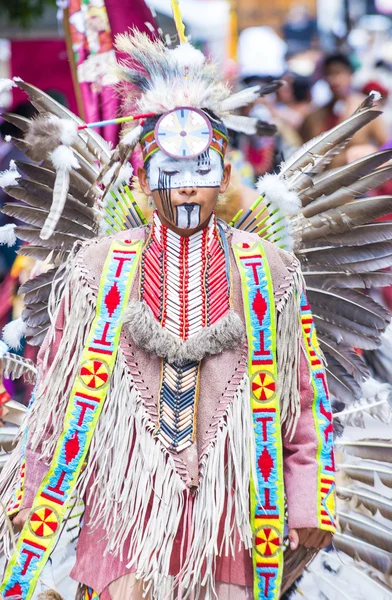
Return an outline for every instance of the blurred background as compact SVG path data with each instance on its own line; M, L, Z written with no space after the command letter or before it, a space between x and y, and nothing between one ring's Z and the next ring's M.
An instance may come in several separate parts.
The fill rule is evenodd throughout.
M275 95L268 96L247 109L247 113L278 124L278 136L231 136L231 160L235 167L229 221L241 203L254 200L252 189L257 177L276 170L281 162L305 142L347 118L370 92L375 92L385 115L360 131L333 163L333 167L352 162L379 149L392 148L392 0L210 0L181 0L181 8L188 35L194 44L219 63L222 73L236 89L281 78L286 82ZM169 0L56 0L0 0L0 77L19 77L47 92L89 123L121 115L122 110L113 86L116 82L110 68L118 57L113 45L115 35L134 26L152 36L161 35L169 42L176 43L176 34ZM382 600L392 597L377 581L362 576L362 569L351 568L358 557L322 551L290 596L295 599L326 600L374 598ZM17 247L0 246L0 328L20 314L21 302L17 294L20 284L29 278L34 265L28 258L17 255ZM0 83L0 108L30 118L33 110L20 90ZM9 140L18 130L0 118L0 172L5 171L11 160L21 158L22 153ZM27 384L8 381L8 390L13 398L27 403L31 390ZM111 124L99 132L114 145L118 141L119 127ZM389 288L379 292L385 305L392 309L392 296ZM36 349L26 344L19 352L35 360ZM371 195L392 194L392 185L388 183ZM380 565L380 573L391 573L392 554L388 566ZM0 207L6 200L6 193L0 190ZM0 214L0 225L7 224L7 217ZM2 391L0 383L0 417Z

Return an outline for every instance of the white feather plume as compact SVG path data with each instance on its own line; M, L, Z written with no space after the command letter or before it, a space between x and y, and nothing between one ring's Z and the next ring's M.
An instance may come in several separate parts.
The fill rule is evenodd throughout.
M170 58L176 63L178 67L183 68L187 68L198 69L202 68L205 62L205 57L201 51L195 48L188 42L180 45L170 51Z
M69 119L60 119L61 135L61 143L67 146L71 146L77 141L78 137L78 126L77 122Z
M5 78L1 78L0 81L0 95L1 95L6 92L8 92L14 87L16 87L16 83L11 79Z
M246 88L234 94L233 94L223 101L221 107L222 111L229 112L233 111L239 108L247 105L255 101L259 96L261 86L258 85Z
M71 170L80 168L78 161L70 147L64 145L60 145L49 154L51 160L53 165L56 170L56 177L53 190L53 198L50 210L40 233L40 239L45 240L50 238L54 232L57 224L62 214L66 200L69 188Z
M373 97L374 102L378 102L382 100L383 97L381 93L375 90L373 90L368 94Z
M0 340L0 359L7 353L9 352L9 349L7 345L4 341Z
M80 167L78 161L70 147L64 145L60 145L54 150L50 154L50 158L54 167L58 171L70 171L73 169L79 169Z
M0 172L0 188L4 188L8 186L17 185L17 180L20 176L16 168L14 161L11 161L9 169L4 171Z
M1 227L0 228L0 245L6 245L9 247L11 247L15 245L17 241L17 238L15 234L15 229L16 225L14 224L7 224Z
M129 183L129 182L133 175L133 169L131 163L127 163L122 166L116 180L111 184L111 189L117 189L121 186L123 182ZM106 188L109 185L114 173L116 168L116 164L115 163L105 175L103 179L103 182Z
M127 129L124 134L121 138L120 143L128 146L135 147L138 142L140 139L142 132L143 129L141 125L137 125L136 127Z
M14 320L9 323L7 323L3 329L3 339L6 345L10 348L16 350L20 350L22 338L25 336L26 330L26 325L21 318L17 318L19 319Z
M258 119L244 116L236 115L228 115L221 118L228 129L249 135L255 135L257 131L257 127Z
M282 216L292 216L297 215L301 207L301 202L299 197L294 191L290 190L285 180L278 175L274 174L268 174L258 179L257 188L260 194L265 196L266 201L271 203L273 208L277 208L281 212Z

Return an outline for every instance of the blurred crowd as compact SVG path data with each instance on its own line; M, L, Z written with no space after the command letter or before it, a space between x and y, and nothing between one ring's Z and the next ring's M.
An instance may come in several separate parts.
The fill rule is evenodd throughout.
M243 168L247 181L277 169L282 158L286 158L304 143L337 125L350 116L371 92L384 114L354 136L347 148L334 161L331 166L336 167L355 161L381 148L390 148L392 144L392 43L390 39L392 20L387 17L366 18L342 38L336 37L326 51L317 28L317 22L302 5L296 5L289 14L279 34L269 27L253 27L242 31L239 40L239 78L242 85L264 84L274 79L281 79L285 83L274 96L267 96L250 108L250 114L275 123L278 127L278 135L273 138L248 137L236 140L235 145L241 152L246 163Z

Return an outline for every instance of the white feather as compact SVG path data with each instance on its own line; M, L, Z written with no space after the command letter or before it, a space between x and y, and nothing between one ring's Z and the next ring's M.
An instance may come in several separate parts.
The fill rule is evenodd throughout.
M383 98L381 93L375 90L373 90L368 94L373 97L373 101L376 102L378 102L382 100L382 98Z
M17 178L20 177L16 167L14 160L10 161L9 169L4 171L0 172L0 187L3 188L13 185L17 185Z
M1 227L0 228L0 245L6 245L9 247L11 247L15 245L17 241L17 238L15 234L15 229L16 225L14 224L7 224Z
M382 383L371 377L370 377L361 384L362 398L366 400L376 399L380 400L385 398L390 400L392 388L388 383Z
M50 210L40 233L40 238L43 240L47 240L51 237L55 230L55 228L62 214L66 200L69 187L70 178L69 173L71 172L67 169L60 169L56 171L56 177L53 192L53 198Z
M234 94L233 94L223 101L221 107L223 112L224 111L230 112L247 105L253 102L258 98L261 87L257 85L242 90Z
M0 359L7 353L9 352L9 349L7 345L4 341L0 340Z
M12 140L12 136L10 135L6 135L4 138L5 142L10 143Z
M257 129L258 118L252 118L244 116L234 115L229 115L222 118L222 119L227 128L248 135L253 135L257 133Z
M78 128L77 130L78 125L76 121L73 121L69 119L60 119L61 135L61 143L67 146L70 146L76 142L78 138Z
M2 93L8 92L14 87L16 87L16 83L12 80L7 78L1 78L0 81L0 95L4 94Z
M49 155L53 165L56 171L70 171L73 169L79 169L80 167L79 163L72 150L68 147L64 145L60 145L54 150Z
M175 63L181 68L190 68L195 69L202 68L204 64L206 59L202 52L194 47L188 42L178 45L177 47L170 51L170 58L174 59Z
M272 207L280 210L282 216L290 216L297 215L301 207L301 202L298 195L294 191L290 190L285 180L278 175L274 174L268 174L258 179L257 188L260 194L265 196L266 201L271 203Z
M3 339L6 345L11 348L15 350L19 350L21 346L21 341L24 336L26 332L26 325L21 318L18 318L5 325L3 329Z
M121 137L120 143L129 146L135 147L138 142L140 139L142 132L142 127L143 126L139 125L131 129L126 130L125 134Z
M131 163L127 163L122 166L119 173L117 178L113 184L112 183L111 189L118 189L124 181L128 184L133 175L133 169ZM103 182L106 188L110 182L115 170L118 167L115 163L106 174L104 177Z
M50 210L48 216L40 233L40 239L45 240L50 238L54 232L57 224L62 214L69 189L70 175L70 170L80 168L79 164L71 148L64 145L60 145L53 151L49 155L53 165L56 170L56 177L53 190L53 198Z

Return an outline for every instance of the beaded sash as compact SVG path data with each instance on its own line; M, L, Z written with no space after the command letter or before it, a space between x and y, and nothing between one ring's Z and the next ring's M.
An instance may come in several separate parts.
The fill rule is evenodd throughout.
M282 442L281 436L279 400L277 387L276 324L275 305L271 275L267 259L261 242L234 244L233 249L238 267L241 275L244 309L248 342L248 368L251 395L250 399L255 435L256 463L256 479L251 473L250 499L251 497L250 521L254 537L253 552L254 600L278 600L283 568L284 498Z
M117 355L122 324L122 315L127 304L142 248L142 240L128 243L114 240L109 251L102 273L97 301L97 310L81 358L65 416L63 431L58 441L50 467L40 486L27 521L22 531L15 551L8 565L0 591L4 599L29 600L34 592L39 576L55 544L67 511L67 504L76 484L90 445L110 385L110 381Z

